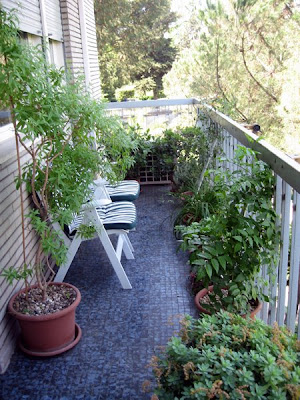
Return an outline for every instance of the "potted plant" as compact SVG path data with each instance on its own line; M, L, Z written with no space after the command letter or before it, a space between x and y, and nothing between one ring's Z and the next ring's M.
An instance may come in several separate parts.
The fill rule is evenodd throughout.
M19 321L22 329L21 344L24 351L32 355L45 356L61 353L74 346L80 338L81 330L75 323L75 310L80 300L80 293L74 286L65 283L59 284L51 283L54 273L52 266L52 260L59 266L65 261L67 249L60 234L50 226L52 222L57 222L62 226L70 221L90 195L90 185L96 173L108 174L110 179L115 178L118 170L124 173L131 160L129 143L124 143L120 125L104 115L103 108L86 93L80 81L76 83L69 80L64 71L46 63L41 49L22 45L19 38L14 15L6 12L0 7L0 79L1 105L9 107L15 135L18 166L18 175L16 182L21 199L23 262L21 269L17 266L6 269L3 274L11 284L16 279L25 281L25 288L13 296L9 304L9 310ZM39 240L33 265L27 265L25 237L25 218L23 206L24 186L31 195L34 206L28 214L32 226L39 236ZM21 165L20 148L27 153L28 159L25 165ZM34 274L36 285L31 286L29 281ZM111 157L116 162L108 169L108 164ZM98 146L105 147L105 151L96 151ZM91 131L95 133L95 137L90 135Z
M295 400L300 398L299 351L299 343L294 335L284 328L271 327L259 320L244 319L239 316L221 311L213 316L204 315L202 319L194 320L188 315L182 323L182 328L179 336L171 338L165 350L153 358L151 364L158 385L151 400L217 399L229 399L233 400L248 399L284 399Z
M209 175L214 174L214 183L213 188L215 196L220 199L214 213L201 220L185 227L177 227L183 238L182 248L190 252L189 261L196 279L202 282L205 289L202 294L209 295L209 300L205 307L208 311L224 308L230 311L236 311L244 314L250 311L249 302L256 299L268 301L268 297L263 292L266 284L260 276L260 271L263 265L267 267L270 274L278 253L279 235L276 226L276 214L273 207L272 198L274 191L274 178L271 171L267 165L257 159L253 151L241 146L237 150L234 161L238 166L237 172L232 173L219 170L209 171ZM214 285L211 291L210 285ZM199 298L201 294L197 298L197 305Z

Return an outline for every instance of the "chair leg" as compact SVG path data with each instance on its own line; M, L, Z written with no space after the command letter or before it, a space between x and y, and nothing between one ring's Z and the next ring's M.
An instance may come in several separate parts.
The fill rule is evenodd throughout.
M114 269L122 286L123 289L132 289L130 282L116 253L115 249L110 240L109 237L100 220L96 210L95 209L87 211L88 218L89 218L96 228L98 227L97 233L101 242Z
M134 250L134 249L130 240L129 239L127 232L125 235L124 233L124 239L126 242L126 243L130 249L133 254Z
M123 243L123 250L125 255L127 259L134 259L133 250L133 248L129 239L127 235L127 233L123 233L119 235L119 239L120 238L122 237Z
M77 235L75 235L75 236L71 243L67 253L67 259L66 263L60 266L54 280L54 282L62 282L64 279L73 260L81 243L81 238Z

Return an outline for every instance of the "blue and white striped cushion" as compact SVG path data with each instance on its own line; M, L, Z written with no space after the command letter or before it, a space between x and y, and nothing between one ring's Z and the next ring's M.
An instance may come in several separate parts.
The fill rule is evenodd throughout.
M139 183L135 180L125 180L115 185L108 184L104 184L109 194L112 201L133 201L137 199L139 195L140 191L140 187Z
M137 216L136 215L136 208L131 202L121 201L120 202L112 203L99 207L95 207L100 218L106 230L107 229L120 229L129 230L133 229L136 225ZM82 212L77 216L76 216L72 222L68 227L69 235L72 235L78 228L82 222L84 212Z

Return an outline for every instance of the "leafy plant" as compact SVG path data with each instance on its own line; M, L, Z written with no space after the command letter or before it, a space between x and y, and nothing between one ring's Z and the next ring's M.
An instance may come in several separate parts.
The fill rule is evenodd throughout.
M124 130L118 121L105 116L102 105L91 98L84 88L82 78L74 83L64 71L46 63L41 47L31 47L21 44L14 15L7 13L0 7L0 91L2 95L1 103L10 109L17 147L18 175L16 182L21 197L23 242L23 270L15 272L11 267L3 273L10 282L14 279L25 279L25 284L28 289L27 279L34 271L38 285L42 290L45 299L48 282L46 278L49 269L52 273L50 257L54 259L57 265L61 265L66 257L67 250L59 233L51 228L50 222L57 222L62 226L72 220L74 213L78 213L82 205L91 196L90 185L98 172L112 180L122 177L132 162L131 154L132 146ZM23 184L32 196L34 207L28 214L32 225L40 238L35 258L34 265L28 266L26 260L25 229L23 202ZM30 160L22 167L20 160L20 145L26 152Z
M136 162L133 171L130 171L130 176L137 176L140 170L145 169L147 165L147 156L151 154L154 160L152 168L152 172L154 176L160 176L168 174L173 176L173 179L178 188L184 190L187 186L191 191L191 187L195 188L197 180L201 172L210 150L210 145L215 136L209 135L200 128L196 127L178 128L174 131L169 129L163 131L161 135L152 135L148 132L142 133L139 127L132 127L136 139L138 144L134 156Z
M221 206L218 204L221 199L217 197L213 187L207 185L201 187L201 191L189 192L180 192L174 196L181 198L182 204L176 218L174 224L175 226L180 225L189 225L193 222L198 222L212 214Z
M153 357L151 364L157 381L156 396L161 400L218 399L243 400L247 399L268 400L295 400L300 398L300 358L299 343L294 335L285 329L277 326L271 327L259 320L246 320L239 316L222 311L212 316L205 315L200 319L196 320L187 315L182 323L182 327L179 337L172 337L166 348L159 356Z
M219 204L214 213L198 222L194 222L189 226L179 226L178 230L182 233L183 238L182 249L191 251L189 260L197 280L202 281L205 288L213 283L214 289L211 295L214 309L223 307L230 311L238 310L243 313L248 311L248 300L260 298L268 302L268 297L263 294L263 286L267 285L259 276L262 266L267 266L268 272L272 275L272 265L275 261L278 253L279 235L276 225L276 214L273 207L272 200L274 189L274 178L270 169L266 164L258 160L254 152L244 147L239 147L234 158L237 168L234 172L219 170L209 171L208 175L214 174L213 190ZM223 288L228 288L228 296L223 298L222 293ZM221 304L215 301L217 296L221 297Z

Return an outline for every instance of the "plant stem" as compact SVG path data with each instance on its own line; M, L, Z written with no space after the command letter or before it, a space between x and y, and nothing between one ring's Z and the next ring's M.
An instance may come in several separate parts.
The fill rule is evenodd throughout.
M26 257L25 236L25 227L24 204L24 200L22 183L21 178L22 180L22 174L20 158L19 141L18 137L19 137L14 109L14 105L12 97L10 95L10 108L12 117L12 121L14 129L17 156L18 172L19 185L20 197L21 221L22 235L22 245L23 263L23 267L25 270L26 266ZM25 285L25 289L26 297L27 299L29 286L28 281L26 276L24 280Z

